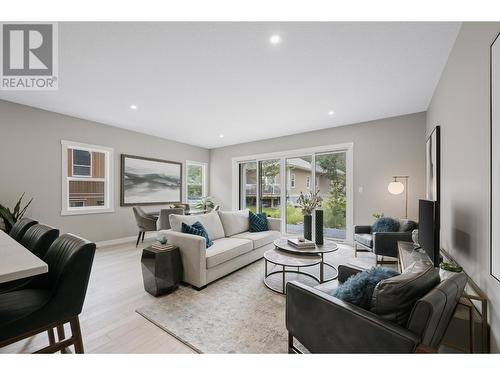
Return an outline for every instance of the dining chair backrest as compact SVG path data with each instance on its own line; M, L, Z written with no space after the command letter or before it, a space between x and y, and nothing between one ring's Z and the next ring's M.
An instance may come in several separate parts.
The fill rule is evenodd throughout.
M30 227L36 224L38 224L38 221L32 219L27 217L24 217L17 221L12 227L9 233L10 237L14 239L19 242Z
M160 212L157 227L158 230L166 230L171 229L170 220L169 222L169 217L171 214L182 215L184 214L184 209L182 208L169 208L167 209L161 209Z
M51 245L58 238L59 234L59 230L55 228L45 225L41 224L37 224L30 227L26 232L20 241L20 244L27 248L35 255L40 258L43 258Z

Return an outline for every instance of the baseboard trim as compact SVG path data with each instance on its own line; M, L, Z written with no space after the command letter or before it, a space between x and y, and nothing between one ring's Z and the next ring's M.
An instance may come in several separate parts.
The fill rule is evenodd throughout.
M96 245L97 249L102 248L118 245L137 241L137 236L131 236L127 237L124 237L115 239L96 242ZM145 235L145 239L149 239L156 238L157 234L156 232L147 232Z

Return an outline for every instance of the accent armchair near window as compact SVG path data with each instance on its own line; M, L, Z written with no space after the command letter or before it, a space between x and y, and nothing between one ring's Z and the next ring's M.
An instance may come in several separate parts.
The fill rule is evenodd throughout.
M138 206L134 206L133 209L134 214L139 231L137 240L136 245L137 248L142 235L142 243L144 240L145 232L150 231L157 231L156 224L157 220L150 215L145 212L142 208Z
M286 325L289 337L289 353L301 352L293 345L294 337L312 353L411 353L426 350L436 351L439 346L454 312L466 282L466 275L458 272L437 285L414 304L407 322L403 327L372 312L336 298L317 288L307 286L298 282L287 283L286 308ZM350 276L361 271L353 268L340 265L338 280L341 284Z
M358 225L354 226L354 247L355 255L356 257L358 252L373 252L376 256L376 264L391 264L398 263L395 261L389 261L383 260L384 256L396 258L398 257L398 251L397 242L399 241L412 242L412 231L418 227L417 223L407 220L400 220L400 230L396 232L372 232L372 225ZM379 260L379 255L383 259Z

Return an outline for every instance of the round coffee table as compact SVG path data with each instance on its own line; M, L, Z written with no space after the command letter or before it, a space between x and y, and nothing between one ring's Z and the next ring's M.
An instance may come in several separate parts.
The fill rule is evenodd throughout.
M265 271L264 284L270 289L276 292L284 294L286 293L286 274L296 274L305 276L314 280L320 284L320 279L309 273L300 271L300 268L304 267L308 267L321 264L322 260L321 256L317 254L310 255L294 254L285 252L278 249L269 250L264 253L265 265ZM280 287L271 284L271 276L276 275L281 273L282 277ZM272 272L268 272L268 263L271 263L281 268ZM292 267L297 269L286 269L286 267Z
M325 240L323 245L317 245L313 248L305 249L299 249L289 244L287 238L282 238L274 241L274 244L277 249L290 254L310 256L320 256L321 260L320 265L320 273L319 282L322 283L336 279L338 275L338 271L336 267L329 263L324 260L324 254L327 253L333 252L338 250L338 246L337 243L331 240ZM334 276L329 278L325 278L325 267L331 268L334 272Z

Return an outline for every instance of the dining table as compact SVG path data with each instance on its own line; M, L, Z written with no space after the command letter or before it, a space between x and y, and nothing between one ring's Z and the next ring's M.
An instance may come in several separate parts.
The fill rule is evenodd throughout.
M2 230L0 230L0 283L3 283L23 278L30 277L48 272L48 266L45 262L15 240Z

